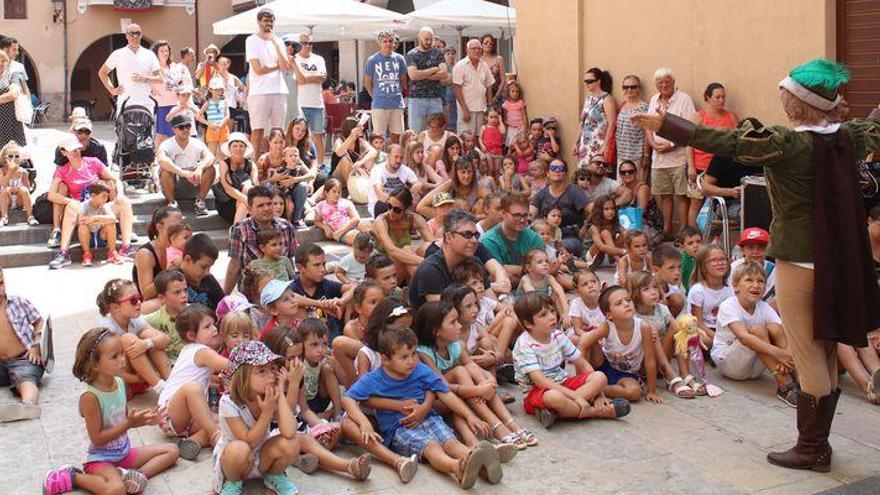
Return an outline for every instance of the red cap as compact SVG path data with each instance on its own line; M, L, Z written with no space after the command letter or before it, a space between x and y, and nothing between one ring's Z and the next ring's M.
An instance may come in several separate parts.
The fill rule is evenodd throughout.
M738 244L740 246L748 244L758 244L765 245L769 244L770 238L770 234L764 229L757 227L751 227L742 231Z

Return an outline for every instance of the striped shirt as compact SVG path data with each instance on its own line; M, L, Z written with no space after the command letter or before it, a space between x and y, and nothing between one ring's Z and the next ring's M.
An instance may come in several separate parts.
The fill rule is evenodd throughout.
M210 124L219 125L223 121L225 114L227 103L225 100L216 101L212 99L208 103L205 111L206 119Z
M523 332L518 338L513 350L513 358L515 369L515 378L522 388L528 389L533 384L528 374L535 371L540 371L549 379L561 384L568 376L565 370L566 362L579 358L582 354L567 337L564 333L555 329L550 336L549 342L545 343L538 342L527 332Z

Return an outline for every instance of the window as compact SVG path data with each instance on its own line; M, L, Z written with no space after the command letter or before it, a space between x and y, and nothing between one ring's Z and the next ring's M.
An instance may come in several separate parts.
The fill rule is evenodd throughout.
M4 19L27 19L26 10L26 0L4 0Z

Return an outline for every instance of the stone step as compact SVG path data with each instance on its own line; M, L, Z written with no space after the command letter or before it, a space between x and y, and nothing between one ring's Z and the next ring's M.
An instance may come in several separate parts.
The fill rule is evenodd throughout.
M0 246L0 266L9 268L30 266L47 265L55 255L56 249L47 248L44 241L39 244ZM228 228L205 231L221 250L227 249L229 243ZM82 251L78 243L71 245L70 250L72 258L75 264L81 260ZM93 250L99 260L103 260L106 254L106 248Z
M45 245L51 230L51 225L28 226L24 221L24 216L22 212L18 211L10 213L10 220L13 224L0 228L0 246L5 246L39 244ZM186 222L192 227L195 232L228 229L229 224L214 211L210 210L210 215L197 218L191 209L184 213ZM140 237L142 242L146 242L147 228L151 219L151 214L136 214L134 218L133 227L134 232Z

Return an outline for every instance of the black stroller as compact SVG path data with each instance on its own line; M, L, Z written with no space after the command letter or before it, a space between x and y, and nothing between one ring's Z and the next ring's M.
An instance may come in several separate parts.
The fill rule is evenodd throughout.
M154 134L155 117L154 110L142 105L129 105L124 100L116 113L115 124L117 142L114 150L113 161L119 169L123 184L135 189L146 189L152 192L156 190L156 185L153 179L152 166L155 161Z

